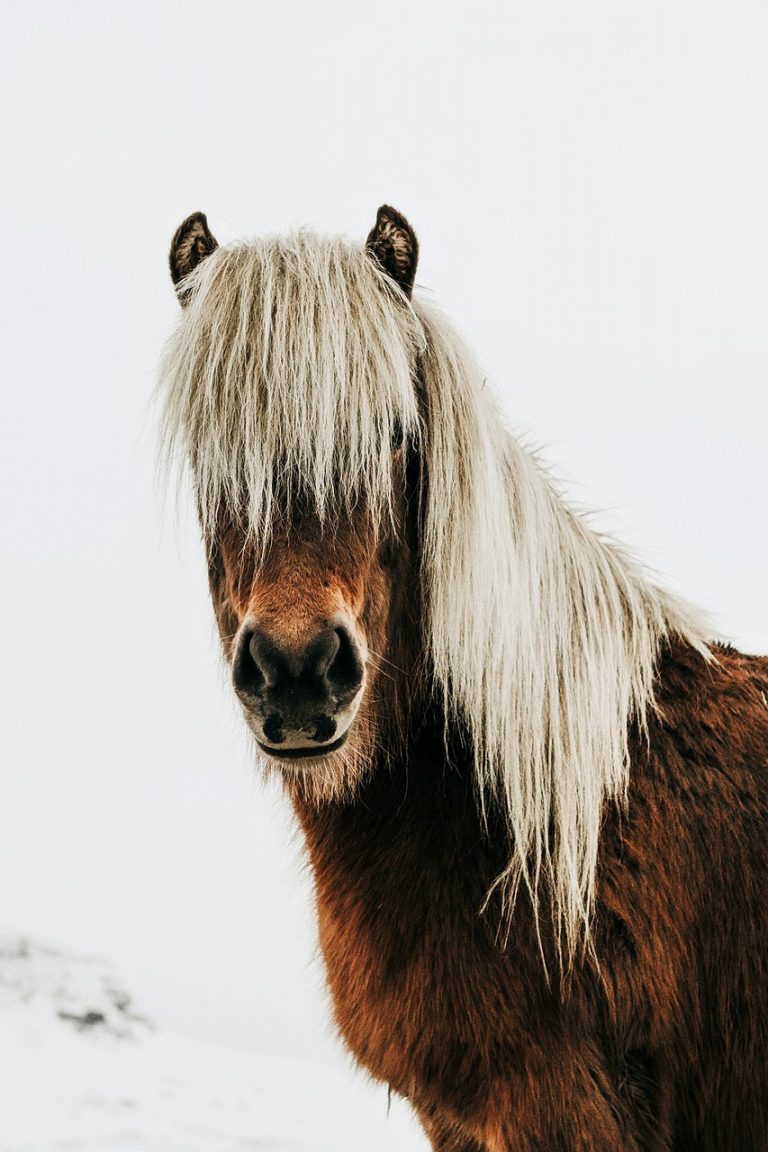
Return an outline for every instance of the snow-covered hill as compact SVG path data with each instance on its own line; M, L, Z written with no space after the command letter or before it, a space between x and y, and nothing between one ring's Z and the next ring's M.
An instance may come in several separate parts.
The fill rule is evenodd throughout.
M138 1012L108 965L23 939L0 936L0 1152L184 1152L346 1152L426 1149L426 1143L403 1106L394 1104L388 1116L386 1093L367 1084L360 1076L349 1080L335 1070L303 1061L252 1056L193 1041L158 1030Z

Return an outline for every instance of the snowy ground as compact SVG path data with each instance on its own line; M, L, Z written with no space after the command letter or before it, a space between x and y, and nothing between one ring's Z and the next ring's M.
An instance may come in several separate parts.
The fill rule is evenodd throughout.
M394 1101L388 1115L386 1092L372 1087L359 1077L348 1081L337 1072L308 1062L254 1056L200 1043L155 1029L135 1008L107 965L18 938L0 938L0 1152L285 1152L346 1152L423 1149L427 1146L403 1104Z

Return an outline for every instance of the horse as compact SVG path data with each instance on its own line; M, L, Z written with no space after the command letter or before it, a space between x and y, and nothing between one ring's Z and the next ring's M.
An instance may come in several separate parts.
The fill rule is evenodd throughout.
M699 613L658 586L633 559L569 508L536 458L511 434L472 354L441 311L414 290L419 242L407 219L385 204L364 244L305 232L218 246L202 212L186 218L171 241L170 270L182 307L160 369L163 454L190 472L207 560L211 598L232 683L264 773L281 778L303 833L314 883L318 928L336 1026L360 1066L410 1102L436 1152L766 1152L768 1137L768 661L714 641Z

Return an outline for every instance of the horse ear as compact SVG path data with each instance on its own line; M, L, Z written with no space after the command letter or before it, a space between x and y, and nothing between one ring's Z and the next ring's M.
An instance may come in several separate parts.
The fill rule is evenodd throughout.
M184 304L186 294L179 284L200 262L217 248L218 244L208 227L207 219L204 213L196 212L185 219L174 234L169 255L169 266L172 280L177 289L180 301Z
M404 216L388 205L382 205L378 210L375 226L368 235L366 246L384 270L401 288L407 297L411 298L418 259L418 241L414 231Z

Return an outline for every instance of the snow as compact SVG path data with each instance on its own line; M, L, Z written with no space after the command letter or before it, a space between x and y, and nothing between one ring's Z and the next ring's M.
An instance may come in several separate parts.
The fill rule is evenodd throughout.
M425 1141L401 1102L388 1110L386 1091L375 1091L360 1077L348 1081L335 1070L310 1061L245 1054L159 1030L137 1010L109 964L25 939L0 938L0 1082L3 1086L1 1152L239 1152L343 1152L347 1150L424 1149Z

